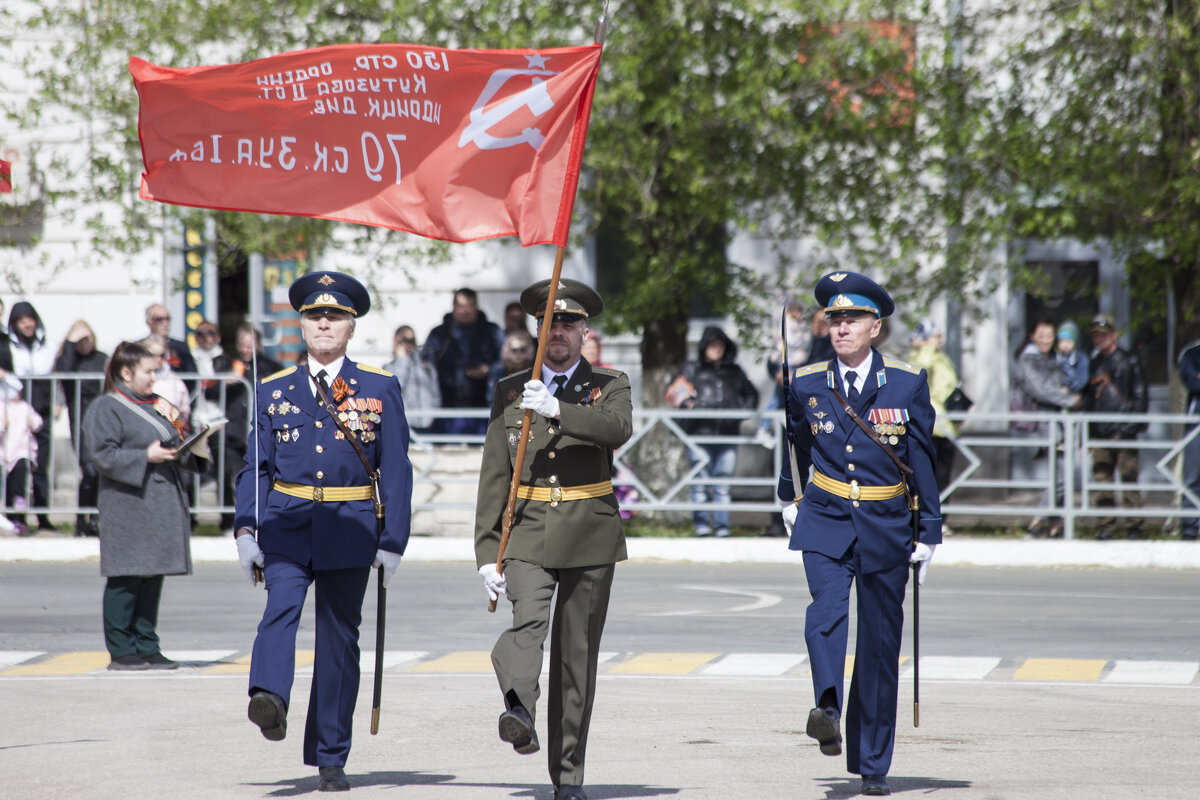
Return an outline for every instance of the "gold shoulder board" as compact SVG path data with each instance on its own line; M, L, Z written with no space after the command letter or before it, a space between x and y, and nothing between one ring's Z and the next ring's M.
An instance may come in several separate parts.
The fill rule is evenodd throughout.
M296 371L297 367L293 365L270 375L260 380L261 385L269 382L289 375Z

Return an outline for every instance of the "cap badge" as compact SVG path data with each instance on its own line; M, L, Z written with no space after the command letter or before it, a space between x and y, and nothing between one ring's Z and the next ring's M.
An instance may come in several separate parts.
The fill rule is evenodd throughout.
M843 294L838 294L831 302L830 307L834 309L850 307L854 305L854 302L847 296Z
M321 277L317 282L325 286L329 286L335 282L333 278L327 274Z
M567 304L565 300L557 297L554 306L555 310L564 310L567 308Z
M829 279L835 282L839 282L843 280L847 277L847 273L834 273L829 276Z
M331 293L323 293L318 295L313 304L314 305L337 305L338 302Z

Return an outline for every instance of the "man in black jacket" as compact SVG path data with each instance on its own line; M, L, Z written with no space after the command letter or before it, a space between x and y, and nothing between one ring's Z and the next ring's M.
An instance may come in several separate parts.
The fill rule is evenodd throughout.
M1096 413L1145 413L1149 407L1147 389L1140 363L1136 356L1118 345L1118 331L1112 318L1106 315L1098 315L1091 321L1091 337L1095 349L1091 357L1089 383L1085 390L1085 410ZM1092 446L1092 478L1097 483L1113 483L1115 469L1122 483L1133 487L1138 481L1139 463L1137 447L1110 447ZM1089 435L1092 440L1132 441L1145 430L1145 422L1096 422L1089 425ZM1122 491L1122 505L1128 509L1141 509L1142 496L1135 488ZM1110 517L1100 520L1097 539L1112 539L1117 519ZM1096 492L1096 507L1111 507L1115 505L1114 494L1110 489ZM1127 537L1134 540L1141 537L1141 518L1130 516Z
M501 374L502 366L501 351L505 334L478 309L477 293L468 288L461 288L454 293L452 312L445 315L443 323L432 330L426 339L421 356L424 361L434 364L437 372L443 408L489 408L492 402L487 389L494 383L488 379L494 374ZM487 418L438 418L433 425L436 433L484 434L488 424Z
M709 326L704 330L699 343L697 361L687 362L681 373L694 392L679 407L690 409L750 410L758 406L758 392L737 362L737 345L719 327ZM732 477L736 468L737 444L732 441L698 443L688 452L693 466L702 458L706 462L695 475L691 490L694 532L697 537L715 535L722 538L730 535L730 512L727 506L731 502L730 483L705 483L704 479L726 480ZM689 418L679 420L681 428L690 435L701 437L733 437L740 433L740 420L733 418ZM727 508L709 509L709 503Z
M91 404L102 392L103 378L79 379L63 378L61 383L70 426L71 439L77 451L80 476L77 492L77 503L82 508L97 507L99 479L97 471L83 440L82 420ZM70 329L55 362L54 371L60 373L104 373L109 355L95 348L95 334L85 321L79 319ZM76 515L75 536L99 536L97 515L80 513Z

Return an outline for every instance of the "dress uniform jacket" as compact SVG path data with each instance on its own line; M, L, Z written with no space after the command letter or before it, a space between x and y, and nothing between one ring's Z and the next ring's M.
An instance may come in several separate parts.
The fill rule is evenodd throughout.
M627 442L633 430L630 380L620 371L593 367L582 359L560 395L560 419L550 419L534 414L522 469L521 485L553 490L599 483L612 480L612 450ZM611 492L599 497L558 502L518 499L515 506L512 532L504 556L552 569L608 565L627 558L624 533L615 496ZM523 387L532 373L527 369L501 380L496 387L481 469L476 516L475 544L478 566L496 561L518 442L525 412L519 408Z
M869 573L906 563L913 547L911 517L904 494L885 500L854 500L843 498L807 481L810 464L818 473L845 484L856 482L861 487L896 486L904 478L892 459L845 413L832 388L845 396L836 360L800 367L792 381L788 407L802 489L796 492L786 458L778 496L785 502L803 494L789 545L789 549L816 552L836 559L845 555L857 538L863 569ZM912 477L921 507L920 542L931 545L941 543L940 502L934 474L932 435L934 417L924 370L884 357L872 349L870 373L854 410L867 425L881 431L896 455L913 469Z
M390 373L346 359L331 386L340 378L348 391L341 401L331 396L359 441L371 465L380 471L380 491L386 510L386 528L378 537L374 503L369 499L325 503L292 496L272 488L276 481L324 489L369 485L367 472L351 443L343 440L337 427L313 393L307 372L294 366L262 379L257 391L256 428L247 447L246 464L237 479L235 526L256 529L263 553L283 555L301 565L310 563L315 571L371 566L378 548L403 555L410 532L412 471L408 455L409 436L399 384ZM256 514L256 496L262 513Z

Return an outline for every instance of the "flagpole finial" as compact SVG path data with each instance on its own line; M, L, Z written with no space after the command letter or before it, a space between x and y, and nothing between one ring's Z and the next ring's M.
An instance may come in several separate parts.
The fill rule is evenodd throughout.
M609 22L608 11L608 2L606 1L602 13L595 26L594 39L595 44L604 45L607 34Z

